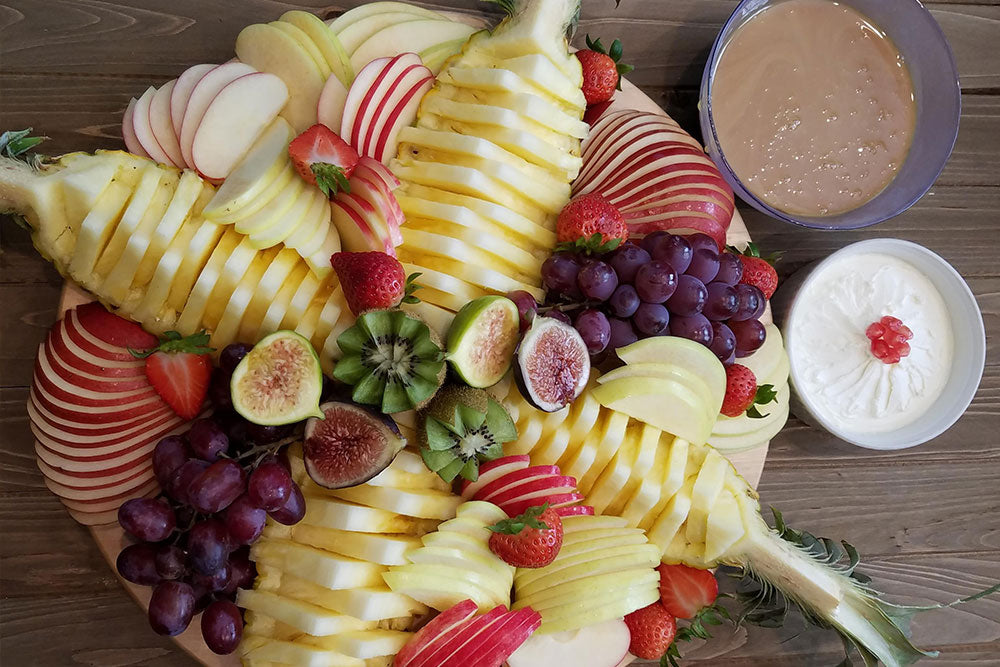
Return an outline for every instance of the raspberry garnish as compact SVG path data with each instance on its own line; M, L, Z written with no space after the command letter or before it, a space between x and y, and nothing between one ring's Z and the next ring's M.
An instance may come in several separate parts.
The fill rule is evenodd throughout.
M869 325L866 330L865 335L871 342L871 353L878 359L887 364L894 364L910 354L910 348L907 341L913 337L912 331L897 318L889 316L883 316L880 320Z

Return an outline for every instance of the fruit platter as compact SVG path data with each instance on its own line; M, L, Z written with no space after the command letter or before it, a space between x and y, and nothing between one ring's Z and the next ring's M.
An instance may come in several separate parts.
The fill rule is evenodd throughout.
M736 206L732 168L713 143L706 148L630 82L623 42L586 37L586 49L568 46L581 14L579 0L492 0L505 14L493 23L396 1L363 4L329 18L294 9L241 29L228 62L194 64L160 86L139 87L121 115L121 149L52 156L30 131L7 128L0 138L0 210L18 215L38 252L66 278L59 319L39 347L27 406L38 464L48 488L90 533L158 634L170 636L203 665L370 667L538 667L559 660L582 667L677 663L730 623L767 625L790 610L842 637L848 655L894 667L931 655L909 637L908 618L922 609L893 605L861 571L855 547L788 527L777 510L765 520L755 491L771 441L799 403L821 423L831 415L858 445L874 423L910 428L923 404L955 389L947 377L907 398L879 393L883 383L920 375L928 365L976 368L975 345L940 327L948 278L928 278L944 297L919 308L897 278L919 262L876 249L849 305L860 318L839 349L814 342L827 312L796 303L796 293L850 291L835 262L780 288L773 264L752 241ZM850 376L860 398L845 408L823 389ZM829 369L856 357L860 371L830 377ZM735 593L718 594L726 573L740 580ZM872 418L857 405L874 393ZM931 358L928 339L951 356Z

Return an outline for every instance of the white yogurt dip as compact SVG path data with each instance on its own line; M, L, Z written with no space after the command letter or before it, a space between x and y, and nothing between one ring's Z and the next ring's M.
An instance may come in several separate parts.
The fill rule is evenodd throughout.
M948 381L954 354L954 336L948 307L935 285L912 264L888 254L874 252L849 255L819 267L797 295L794 317L786 324L791 330L787 350L796 372L796 391L809 399L811 409L822 419L846 432L881 433L897 430L917 420L934 406ZM865 329L886 315L898 318L913 332L909 355L894 364L887 364L874 356Z

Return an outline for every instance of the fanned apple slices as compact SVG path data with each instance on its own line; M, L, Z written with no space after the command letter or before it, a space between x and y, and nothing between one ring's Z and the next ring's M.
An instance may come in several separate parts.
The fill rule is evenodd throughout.
M568 54L563 30L576 10L576 3L562 0L531 5L500 24L492 33L476 33L459 54L447 62L434 87L422 100L415 127L402 129L398 155L389 165L403 185L396 193L406 218L397 255L409 271L421 271L422 300L452 313L469 300L485 294L524 290L542 298L540 267L555 242L554 220L570 195L570 184L580 168L580 143L589 129L581 120L586 104L580 89L582 76L578 62Z
M174 329L188 335L204 328L212 332L212 345L219 349L236 340L252 341L282 328L294 329L310 339L328 366L339 353L334 339L353 320L328 259L339 247L339 237L329 218L329 203L317 190L293 202L299 217L287 215L253 235L240 234L237 226L206 220L202 211L222 193L222 203L215 206L218 215L238 216L269 189L255 178L240 179L218 192L193 171L181 171L120 151L100 151L93 155L70 153L38 171L6 158L0 161L0 208L25 211L36 248L64 273L106 303L155 334ZM247 167L278 180L283 168L274 166L285 147ZM288 136L287 125L280 118L266 136ZM255 148L248 159L266 152Z

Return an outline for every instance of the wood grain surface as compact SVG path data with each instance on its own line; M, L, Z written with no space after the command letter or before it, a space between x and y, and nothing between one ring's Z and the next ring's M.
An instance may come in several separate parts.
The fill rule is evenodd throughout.
M967 414L947 433L921 447L897 453L861 451L793 419L773 442L760 488L763 506L781 507L790 523L820 534L851 540L866 557L865 569L892 601L915 604L951 601L998 581L1000 570L1000 248L1000 3L986 0L927 3L951 40L963 86L963 125L953 157L932 192L907 213L867 231L824 233L787 226L744 208L743 214L752 235L767 250L785 251L777 267L783 276L858 239L888 236L913 240L943 255L967 279L983 310L988 336L987 368L979 391ZM0 224L0 636L0 664L15 666L193 665L168 639L156 637L85 531L73 522L44 486L35 464L24 406L35 350L55 318L62 279L33 251L26 233L5 218ZM305 8L327 18L359 3L291 3L272 0L133 0L0 0L0 129L31 126L52 138L48 152L120 147L119 121L127 100L150 84L169 80L190 64L228 60L236 33L249 22L272 20L289 8ZM638 66L630 78L688 129L696 133L697 87L708 49L736 0L624 0L616 10L613 0L585 0L577 41L585 34L624 38L627 60ZM724 630L711 652L692 646L689 662L721 666L832 666L840 662L840 642L828 633L791 624L781 630ZM1000 596L927 614L914 623L921 646L942 651L937 667L1000 665ZM489 5L471 0L449 0L418 4L491 16Z

